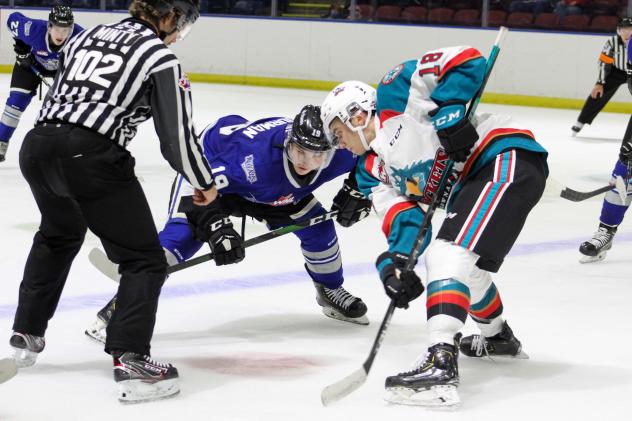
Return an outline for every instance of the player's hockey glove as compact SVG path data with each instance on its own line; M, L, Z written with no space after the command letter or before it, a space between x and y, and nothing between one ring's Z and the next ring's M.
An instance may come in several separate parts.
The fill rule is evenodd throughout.
M421 295L424 291L424 287L421 280L414 271L404 272L403 269L407 260L407 256L398 253L384 252L377 258L376 265L386 293L395 302L395 307L407 309L409 303Z
M622 143L620 150L619 156L619 160L625 165L627 165L631 160L632 162L632 140L627 140Z
M189 196L182 198L179 207L179 212L185 212L191 230L195 239L199 241L208 242L217 266L237 263L244 259L245 255L245 251L242 238L237 231L234 230L233 225L227 213L221 205L221 198L217 199L207 206L197 206L192 203L192 198Z
M19 39L15 39L14 50L16 54L16 61L18 65L24 67L29 68L36 63L34 58L31 52L31 47Z
M466 111L465 103L461 101L453 100L442 103L439 107L430 111L428 114L431 119L442 146L451 159L457 162L462 162L466 161L471 149L479 137L473 125L465 115Z
M343 185L334 198L331 211L339 211L336 219L339 224L344 227L349 227L368 216L371 210L371 201L366 198L359 190L353 172L348 179L344 180Z

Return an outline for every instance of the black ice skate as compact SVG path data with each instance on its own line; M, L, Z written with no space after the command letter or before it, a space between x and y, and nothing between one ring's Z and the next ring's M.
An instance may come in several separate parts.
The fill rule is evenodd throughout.
M116 295L97 313L97 319L89 328L85 330L85 335L94 340L100 343L105 343L106 335L106 329L109 322L116 307Z
M585 124L578 121L571 127L572 132L572 136L574 137L580 132L584 125Z
M465 337L460 341L460 351L465 355L469 357L481 357L485 356L492 357L506 357L524 359L529 359L528 355L523 351L520 341L514 335L506 320L503 324L501 332L491 337L485 337L481 335L473 335Z
M459 384L458 359L458 345L460 334L455 337L455 344L441 343L431 346L425 355L424 359L417 364L415 368L410 371L387 377L385 382L386 392L384 399L389 402L398 404L415 405L433 407L447 407L456 405L460 403L457 388Z
M313 282L317 292L316 301L322 308L323 314L329 317L340 320L363 325L370 324L366 316L367 308L364 302L359 298L354 296L348 292L341 286L335 289L330 289L319 283Z
M22 368L31 366L35 364L38 354L42 352L45 346L45 341L44 337L34 336L36 335L25 334L14 331L10 339L10 344L14 351L14 357L17 367Z
M579 249L581 254L583 255L580 259L580 263L590 263L600 261L605 259L608 250L610 250L612 246L612 242L617 230L617 227L610 227L603 224L600 224L599 228L593 235L591 239L581 244Z
M170 364L157 362L153 360L148 356L130 352L121 353L113 353L114 361L114 378L118 385L119 389L119 400L123 403L135 403L166 398L174 395L180 392L178 381L179 376L176 368Z

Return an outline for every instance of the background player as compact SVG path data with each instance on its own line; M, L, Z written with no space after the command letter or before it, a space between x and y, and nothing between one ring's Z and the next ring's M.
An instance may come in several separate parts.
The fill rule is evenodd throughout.
M616 177L621 177L624 181L627 191L622 194L614 187L606 193L603 202L597 231L594 233L592 238L586 241L581 244L579 250L582 255L580 259L580 263L590 263L603 260L606 256L607 252L611 249L614 237L618 227L622 222L626 212L632 202L632 139L628 138L623 140L619 153L619 158L615 164L612 174L613 184Z
M626 83L631 69L628 62L627 46L632 34L632 18L628 17L621 17L618 22L616 34L607 40L599 56L599 68L598 79L583 107L577 121L572 127L572 136L576 136L585 124L592 124L593 120L604 107L616 92L621 85ZM632 139L632 116L631 116L623 139Z
M461 175L453 188L444 222L426 254L428 289L426 305L428 322L429 346L424 358L418 360L413 370L386 378L387 400L394 403L429 405L452 405L460 402L456 391L459 381L457 361L460 331L469 313L481 330L482 335L473 335L463 339L459 347L466 355L523 356L520 343L502 317L503 307L496 287L491 278L491 272L497 272L521 230L528 214L543 193L547 171L545 150L535 141L531 132L519 126L508 117L481 113L472 124L465 116L466 103L473 98L481 86L486 64L478 51L469 47L454 47L430 51L418 60L405 61L384 76L377 90L361 82L346 82L333 89L322 104L322 117L328 135L355 154L362 154L355 172L359 187L373 202L373 206L383 220L383 229L390 248L378 257L376 264L386 292L398 307L408 308L408 303L423 292L421 281L414 272L401 272L424 217L423 207L437 194L438 183L445 170L448 157L456 162ZM427 245L431 238L430 231L425 240Z
M35 70L45 77L54 77L59 65L59 53L68 40L83 31L82 27L75 23L72 11L69 6L56 5L51 10L48 21L37 19L31 19L18 12L11 13L7 21L7 26L14 40L14 48L16 55L16 64L13 69L10 87L10 91L0 123L0 162L5 160L8 144L18 124L23 113L29 104L41 82L40 77L35 74Z
M266 223L269 228L273 229L324 214L326 211L312 193L322 184L354 169L357 158L346 150L336 150L324 135L319 107L308 105L293 119L274 117L251 122L240 116L234 115L224 116L204 131L204 152L213 169L214 178L221 195L207 208L192 208L189 204L192 192L190 185L180 176L175 181L169 206L169 219L159 235L170 265L189 260L207 241L218 265L237 263L244 258L243 240L227 216L251 216ZM368 325L365 303L345 290L341 255L333 222L329 220L293 233L299 238L307 272L314 283L317 293L316 299L324 314L335 319ZM371 204L356 190L354 177L350 177L334 199L333 209L340 209L338 220L343 226L349 226L368 215ZM100 311L96 322L85 332L89 336L101 342L113 307L111 302Z

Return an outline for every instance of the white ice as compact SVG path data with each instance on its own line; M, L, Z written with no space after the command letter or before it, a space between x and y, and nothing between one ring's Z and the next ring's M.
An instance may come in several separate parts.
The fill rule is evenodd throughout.
M314 300L315 290L303 270L303 262L296 238L291 235L248 249L245 262L220 269L209 263L172 275L163 288L152 350L155 358L172 362L180 369L182 394L160 402L126 406L117 403L110 358L82 333L117 286L94 270L87 261L87 252L99 242L90 234L74 263L58 310L46 333L47 346L34 367L22 370L15 378L0 386L0 420L303 420L596 420L628 420L632 387L632 360L629 316L632 287L632 222L624 221L605 262L580 266L578 246L597 229L601 197L579 203L564 201L550 190L532 213L513 251L495 278L505 304L505 315L531 358L527 360L491 360L460 359L462 406L451 413L387 405L382 399L384 377L405 370L427 347L424 298L416 300L408 311L397 310L366 385L332 407L320 407L321 388L358 369L366 357L388 303L372 265L377 255L386 248L378 220L373 216L349 229L337 227L346 270L345 287L368 303L370 324L367 328L325 318ZM551 178L559 184L590 191L607 183L629 115L603 113L575 139L569 133L579 111L515 107L481 104L479 110L512 114L530 126L538 139L550 152ZM0 358L9 354L8 340L24 265L40 216L18 166L19 143L33 123L40 101L33 101L10 144L8 160L0 166ZM292 116L306 103L320 104L326 92L194 84L195 119L200 128L224 114L237 113L252 119L272 115ZM145 123L131 147L158 225L163 224L173 172L161 158L151 122ZM341 182L337 179L316 193L327 206ZM263 232L263 227L249 222L247 237ZM8 87L9 77L1 76L0 86ZM468 321L466 334L475 329Z

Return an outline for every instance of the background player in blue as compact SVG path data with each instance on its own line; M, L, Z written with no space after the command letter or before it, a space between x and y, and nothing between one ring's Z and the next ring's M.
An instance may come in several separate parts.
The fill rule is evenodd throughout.
M48 21L36 19L31 19L18 12L10 13L7 23L8 28L15 41L14 49L16 53L16 64L13 69L9 95L0 122L0 162L4 161L9 142L18 124L22 114L35 94L41 80L35 73L33 68L45 77L54 77L59 65L59 53L68 40L82 31L82 27L74 24L72 10L67 6L57 5L52 8Z
M230 115L221 118L204 132L204 152L211 166L220 196L206 208L190 207L193 190L181 176L175 179L169 207L169 220L159 235L170 265L190 259L207 241L214 255L217 265L236 263L244 258L243 240L227 216L251 216L266 223L269 228L273 229L327 213L312 193L320 185L354 169L357 158L347 150L336 150L324 135L319 107L308 105L293 119L273 117L251 122L240 116ZM317 301L326 316L359 324L368 324L366 304L343 288L343 272L341 256L333 221L329 220L293 233L299 238L307 272L317 291ZM340 210L339 222L344 226L350 226L370 213L370 202L362 197L355 187L355 179L351 176L334 199L334 207ZM112 307L112 301L99 312L97 321L85 333L92 338L102 341Z

